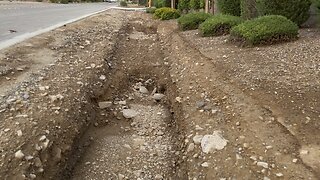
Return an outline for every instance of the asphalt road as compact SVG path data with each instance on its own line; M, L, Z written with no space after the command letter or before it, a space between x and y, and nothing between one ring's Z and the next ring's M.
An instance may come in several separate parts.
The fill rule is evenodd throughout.
M67 23L69 23L87 16L107 9L111 7L114 7L118 4L112 3L93 3L71 4L56 4L48 3L26 2L4 2L0 1L0 49L5 48L16 43L24 40L33 36L37 35L55 28Z

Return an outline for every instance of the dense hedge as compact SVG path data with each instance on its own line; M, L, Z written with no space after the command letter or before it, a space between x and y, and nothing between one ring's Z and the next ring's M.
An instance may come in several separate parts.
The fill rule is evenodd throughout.
M192 13L181 16L178 20L179 28L184 31L186 30L190 30L197 29L201 23L202 23L207 19L211 17L212 17L212 15L207 13L201 12L195 12L197 13Z
M218 0L217 3L219 9L222 14L227 14L235 16L239 16L241 15L240 0Z
M171 6L171 1L169 0L153 0L153 2L152 0L153 4L156 8L169 7Z
M277 43L278 42L289 41L297 38L299 29L297 25L293 22L283 16L275 15L271 15L269 16L265 16L250 20L236 26L231 29L230 36L231 40L239 42L243 45L269 44Z
M164 20L175 19L180 17L180 14L176 9L165 7L157 9L156 9L154 13L154 17L158 19Z
M229 33L231 28L243 22L242 18L236 16L226 15L216 15L210 18L209 18L199 26L199 29L201 36L217 36L227 34Z
M309 11L311 3L311 0L261 0L257 0L257 8L260 16L261 15L281 15L286 17L294 22L299 25L300 25L306 21L309 17Z

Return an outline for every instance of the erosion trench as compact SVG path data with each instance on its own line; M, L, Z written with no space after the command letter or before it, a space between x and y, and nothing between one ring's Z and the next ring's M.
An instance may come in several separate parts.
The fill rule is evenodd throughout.
M70 179L74 180L101 179L138 179L207 180L218 179L222 180L241 179L249 180L292 179L318 179L320 171L317 150L303 147L298 137L278 120L287 112L279 107L276 113L265 105L265 101L246 93L231 78L224 78L226 69L215 64L216 56L205 57L183 33L178 32L176 21L159 21L142 12L107 11L107 12L61 28L32 40L24 45L35 51L39 48L44 49L40 58L47 58L48 62L42 71L35 74L11 93L2 96L0 132L0 179ZM32 66L33 56L23 51L17 58L11 52L4 55L9 65L19 64ZM31 72L24 68L16 73L6 73L6 78L0 77L0 83L5 82L6 87L19 82ZM20 52L17 46L12 52ZM49 57L43 56L44 51Z
M123 29L124 34L120 34L119 41L116 47L116 52L110 60L110 66L111 76L106 77L106 89L101 92L101 95L94 99L94 105L100 107L96 112L95 118L90 120L92 124L86 131L78 144L73 158L62 179L69 178L74 180L83 179L156 179L185 179L185 173L180 172L179 164L181 160L180 156L182 148L182 144L184 133L179 127L179 122L175 121L180 117L175 114L178 109L171 106L171 99L176 96L175 87L170 78L168 70L168 64L163 61L164 57L157 33L157 27L153 22L149 23L137 18L130 21ZM117 64L111 64L111 62L117 62Z

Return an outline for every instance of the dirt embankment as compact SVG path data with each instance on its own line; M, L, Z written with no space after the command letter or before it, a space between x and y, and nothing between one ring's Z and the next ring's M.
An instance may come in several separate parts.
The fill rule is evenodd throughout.
M176 21L161 22L142 12L132 12L110 11L39 36L1 53L1 67L9 69L2 74L0 81L4 95L1 100L0 177L7 179L203 179L317 179L319 172L319 149L316 142L311 137L318 134L311 127L317 127L319 93L317 76L318 60L313 60L305 63L316 72L302 69L296 59L287 69L274 65L278 60L272 60L269 48L253 49L240 49L224 42L224 38L199 38L196 31L182 33L177 31ZM296 47L297 43L274 46L273 53L281 47ZM306 108L310 106L314 107L299 114L296 107ZM279 57L286 58L291 54L287 48ZM308 122L306 126L298 121L304 117ZM276 77L266 76L268 71ZM310 44L313 48L317 47L315 42ZM4 92L12 88L11 94ZM279 72L286 75L279 78ZM260 52L266 52L265 56L261 56ZM300 38L307 41L308 36ZM294 106L287 101L296 102ZM300 94L291 94L298 90ZM262 58L266 63L259 63Z

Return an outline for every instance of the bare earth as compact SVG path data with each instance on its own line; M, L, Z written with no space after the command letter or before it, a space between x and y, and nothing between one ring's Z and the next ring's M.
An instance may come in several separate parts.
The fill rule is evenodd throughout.
M300 39L294 42L265 47L247 48L239 48L227 42L226 37L201 38L196 31L178 32L176 21L160 21L152 19L150 15L139 12L127 12L112 10L66 26L36 37L0 52L0 179L163 179L209 179L318 179L320 175L320 85L320 33L314 29L301 29ZM134 113L131 118L125 114L128 110ZM101 102L109 104L101 108Z

